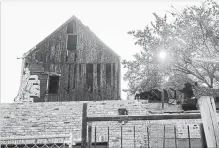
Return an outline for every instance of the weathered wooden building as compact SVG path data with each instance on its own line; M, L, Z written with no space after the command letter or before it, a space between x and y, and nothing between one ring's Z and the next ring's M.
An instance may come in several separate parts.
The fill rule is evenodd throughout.
M23 55L22 60L23 60L21 78L21 83L17 97L15 98L15 102L32 102L55 101L84 101L107 100L115 100L120 99L120 57L100 40L89 28L84 25L74 16L73 16L42 41L33 48Z

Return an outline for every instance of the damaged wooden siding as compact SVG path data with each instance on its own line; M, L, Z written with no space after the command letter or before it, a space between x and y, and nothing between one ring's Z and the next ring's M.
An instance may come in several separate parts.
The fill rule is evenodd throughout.
M40 92L41 90L39 102L40 101L61 101L60 96L60 94L64 94L62 89L63 83L62 83L65 78L61 75L66 71L61 67L65 67L66 47L66 28L62 28L48 38L43 41L36 46L36 49L31 52L25 57L26 61L29 65L29 69L31 74L37 75L42 83L40 83ZM59 74L60 76L60 80L59 93L56 95L52 95L48 94L47 90L48 76L52 73Z
M78 20L75 18L57 30L44 40L37 45L25 58L30 67L34 67L35 68L30 68L30 72L39 77L39 81L43 81L40 84L40 101L81 101L104 100L112 100L119 99L118 95L120 91L118 85L120 82L120 60L118 55L117 55L108 47L101 41L86 27ZM60 75L59 80L59 88L57 94L48 94L48 78L52 75ZM85 70L88 64L92 65L92 80L91 86L87 86L87 79L86 75L90 73ZM111 65L110 69L110 74L108 74L111 80L107 85L106 80L106 67L107 63ZM71 31L68 26L69 24L73 26ZM97 74L97 68L99 64L99 74ZM73 43L68 43L71 39ZM91 91L89 87L93 88ZM70 49L69 46L73 46Z
M24 67L23 75L22 78L22 82L19 94L15 100L15 101L20 102L34 102L34 100L39 100L40 98L40 81L38 77L38 75L37 75L32 74L31 76L29 69L26 67Z

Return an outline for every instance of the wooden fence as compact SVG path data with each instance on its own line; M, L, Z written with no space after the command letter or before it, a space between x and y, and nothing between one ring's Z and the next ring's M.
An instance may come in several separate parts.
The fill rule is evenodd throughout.
M123 121L144 120L157 120L178 119L202 119L203 124L200 124L201 139L202 145L201 145L203 148L206 147L219 148L219 143L218 145L219 139L218 140L219 136L218 124L216 120L216 112L214 100L212 97L201 97L199 100L200 113L193 113L171 114L160 114L156 115L138 116L130 116L126 115L122 116L100 117L87 117L87 104L85 103L83 104L82 129L82 143L81 148L91 148L92 146L92 126L90 123L88 127L88 123L106 121L119 121L117 122ZM188 148L192 148L191 141L190 133L190 129L188 125L187 127L188 135ZM120 145L119 147L123 148L123 127L122 125L120 130L121 134L120 141ZM174 135L175 145L174 147L178 148L177 141L179 138L176 137L176 129L174 126ZM135 140L136 142L135 135L135 129L136 127L134 125L133 130L133 136L134 148L136 147ZM165 148L165 142L167 138L165 136L165 126L163 126L164 130L163 139L163 148ZM96 148L96 128L95 126L94 135L94 147ZM149 148L150 147L149 143L150 141L148 138L148 142L144 144L146 145L143 147L147 147ZM107 137L109 145L109 142L110 137L109 134L109 126L108 128L108 137ZM147 126L147 134L149 134L148 128ZM147 136L149 139L149 135Z

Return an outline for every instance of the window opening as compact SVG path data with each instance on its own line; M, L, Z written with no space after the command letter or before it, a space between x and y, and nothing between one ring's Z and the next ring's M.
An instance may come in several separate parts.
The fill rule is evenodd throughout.
M67 46L67 50L72 50L70 51L75 50L76 50L77 44L77 35L68 35L68 41Z
M49 76L49 82L48 93L51 94L58 94L59 82L59 76Z

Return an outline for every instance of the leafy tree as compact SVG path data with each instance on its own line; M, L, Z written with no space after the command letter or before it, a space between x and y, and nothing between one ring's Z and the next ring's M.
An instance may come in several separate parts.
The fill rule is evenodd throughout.
M129 61L125 60L122 62L128 70L123 79L129 81L129 91L135 92L138 88L145 89L153 87L158 87L165 82L164 79L166 76L179 77L184 76L189 77L203 85L212 88L219 84L219 65L214 63L207 63L195 59L210 58L219 58L219 4L211 0L207 0L199 6L186 7L180 12L174 8L162 17L154 13L155 21L148 25L143 30L129 31L128 34L133 35L135 39L135 44L142 47L142 51L134 55L135 59L134 61ZM157 57L160 51L165 51L167 55L166 59L163 61Z

